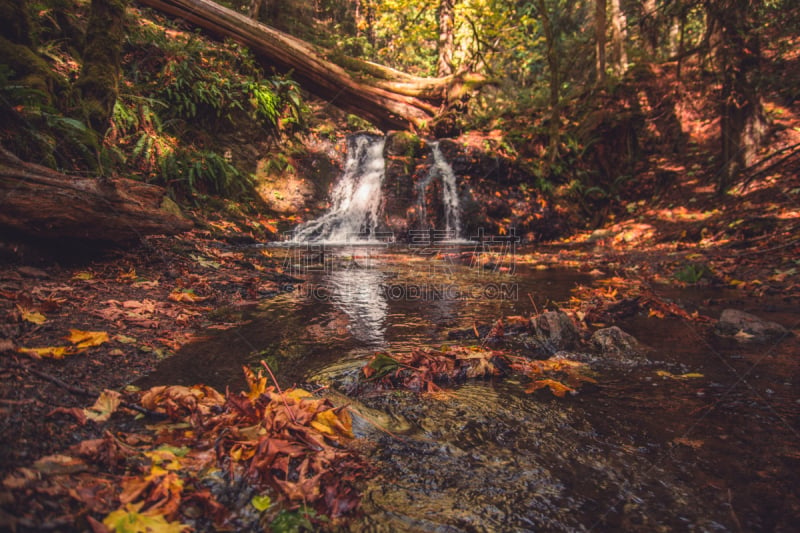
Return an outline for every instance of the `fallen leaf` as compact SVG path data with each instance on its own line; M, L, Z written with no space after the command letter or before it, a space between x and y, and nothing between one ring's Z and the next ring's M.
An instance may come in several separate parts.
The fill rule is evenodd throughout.
M181 533L190 529L190 526L176 522L168 522L163 514L151 514L139 512L145 502L127 504L124 509L119 509L114 511L104 518L103 524L112 531L119 533Z
M346 409L330 409L316 414L310 425L319 432L334 437L339 435L344 436L349 438L353 438L351 417Z
M106 389L100 395L93 406L83 410L87 418L96 422L106 422L110 417L118 408L120 404L120 393L118 392Z
M27 354L37 358L45 358L62 359L67 355L74 353L74 348L69 346L61 346L57 347L29 348L18 348L18 352Z
M104 331L85 331L73 329L70 329L70 335L65 338L74 344L78 350L83 350L92 347L98 346L109 341L108 333Z
M655 372L658 376L663 377L679 380L692 379L702 378L705 376L700 373L686 373L678 375L663 370L659 370Z
M532 393L548 386L553 395L563 398L567 392L574 393L575 390L553 379L540 379L529 384L525 391L527 393Z
M33 311L22 307L18 307L21 314L22 319L28 322L39 325L44 323L47 319L43 314L37 311Z
M268 495L264 494L262 495L256 495L252 497L251 502L252 505L257 511L262 512L269 508L273 504L271 499Z
M88 468L87 464L79 459L65 455L57 454L43 457L33 463L33 468L38 471L45 474L52 475L71 474L84 471Z
M182 291L184 290L174 290L168 297L169 300L177 302L193 303L197 302L201 302L208 299L210 297L204 297L196 295L192 290Z

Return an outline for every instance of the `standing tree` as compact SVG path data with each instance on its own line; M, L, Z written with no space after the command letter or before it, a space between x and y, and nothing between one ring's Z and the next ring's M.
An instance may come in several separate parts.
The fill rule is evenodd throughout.
M706 7L709 19L716 33L714 41L717 45L715 52L717 64L721 78L720 111L721 155L722 161L717 187L719 192L724 192L730 188L745 167L751 163L766 134L767 123L759 90L760 80L761 54L758 30L761 0L709 0Z
M82 70L75 87L79 95L86 120L101 139L109 126L117 96L120 71L120 55L125 36L125 11L128 0L92 0L90 16L84 45Z
M606 0L595 0L595 11L594 22L595 38L596 60L596 81L599 86L605 82L606 57L606 44L605 40L606 34Z
M440 0L438 12L438 29L439 33L438 42L438 52L437 75L441 77L453 74L454 38L454 0Z

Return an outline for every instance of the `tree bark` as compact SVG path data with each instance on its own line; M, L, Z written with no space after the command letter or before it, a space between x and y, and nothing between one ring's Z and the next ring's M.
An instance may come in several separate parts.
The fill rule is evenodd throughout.
M751 164L766 134L767 121L759 91L761 55L758 33L754 29L759 26L756 21L758 3L747 0L714 0L708 3L709 14L717 31L717 43L716 57L722 80L720 100L721 167L717 188L720 193L726 192L740 176L741 171Z
M117 97L120 71L120 56L125 37L125 11L128 0L92 0L91 10L83 53L83 64L80 76L75 87L79 93L83 110L87 123L98 135L101 140L108 129Z
M605 41L606 33L606 0L595 0L595 10L594 23L595 37L596 59L596 81L599 86L605 82L606 56L606 45Z
M70 176L39 165L24 162L0 147L0 229L31 237L51 239L63 238L111 242L134 241L147 234L175 234L192 228L192 223L184 217L162 188L128 179L111 180Z
M339 65L331 61L308 43L248 18L209 0L137 0L142 4L176 17L180 17L217 35L231 38L247 46L258 56L270 62L278 69L292 72L292 76L308 91L338 107L368 120L381 129L427 129L435 120L438 114L454 92L461 96L466 88L486 81L475 76L450 76L442 78L419 78L360 60L349 59L349 68L357 64L362 72L368 71L374 78L357 78Z
M438 28L439 32L438 45L438 52L437 75L441 77L453 74L454 38L454 0L440 0L438 12Z
M627 53L625 47L626 32L625 28L627 24L625 16L620 7L620 0L611 0L610 5L611 29L611 61L614 74L619 78L623 76L627 69L628 63Z

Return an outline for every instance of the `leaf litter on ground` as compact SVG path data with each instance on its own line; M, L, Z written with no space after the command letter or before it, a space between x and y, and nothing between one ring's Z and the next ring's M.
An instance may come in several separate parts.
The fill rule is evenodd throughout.
M167 418L133 432L106 433L102 439L84 441L61 454L40 459L32 468L19 468L4 479L2 486L14 499L19 513L11 527L57 525L112 531L178 531L212 529L266 528L272 520L287 520L287 513L297 512L318 526L336 526L357 511L360 495L357 487L370 470L363 459L346 444L353 436L349 411L298 387L285 390L267 384L266 377L245 367L249 391L223 394L208 386L160 386L126 395L128 401ZM120 394L105 390L91 408L84 410L86 417L101 423L120 410Z

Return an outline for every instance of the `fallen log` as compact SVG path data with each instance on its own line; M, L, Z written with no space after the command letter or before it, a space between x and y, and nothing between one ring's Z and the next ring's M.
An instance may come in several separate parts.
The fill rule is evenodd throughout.
M0 146L0 229L31 237L51 239L76 239L119 243L136 240L149 234L176 234L190 229L194 224L183 216L178 207L161 187L123 178L113 179L71 176L40 165L25 162Z
M368 120L381 129L428 129L449 101L460 98L467 92L488 82L478 74L465 74L440 78L421 78L366 61L326 54L306 42L219 5L209 0L137 0L142 4L172 16L178 17L220 36L230 38L249 47L255 54L283 71L290 72L303 88L339 108Z

